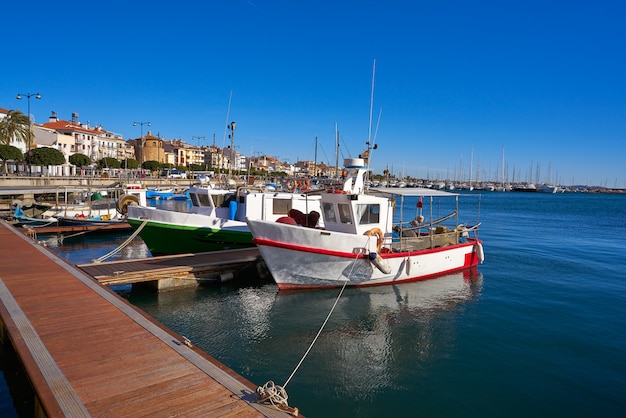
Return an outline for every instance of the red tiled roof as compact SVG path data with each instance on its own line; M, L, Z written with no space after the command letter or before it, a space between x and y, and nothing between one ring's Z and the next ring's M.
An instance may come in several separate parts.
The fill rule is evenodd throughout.
M92 134L97 135L103 131L96 128L86 128L70 121L60 120L57 121L44 123L42 126L48 128L53 129L57 131L65 131L89 133Z

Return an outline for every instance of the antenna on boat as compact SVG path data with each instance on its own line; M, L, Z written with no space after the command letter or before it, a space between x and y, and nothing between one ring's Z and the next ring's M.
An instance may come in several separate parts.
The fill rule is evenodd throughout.
M368 138L368 142L369 144L371 138L372 118L373 107L374 93L375 70L376 66L376 60L374 59L373 65L372 76L371 93L370 104L369 117Z
M226 121L224 125L224 128L223 141L221 149L221 157L220 163L218 166L218 183L221 187L222 186L221 177L221 168L223 164L224 160L224 150L226 137L227 133L229 116L232 98L232 88L230 91L226 117Z
M335 155L336 159L335 164L335 178L338 179L341 177L339 173L338 155L339 153L339 136L338 125L339 124L335 123Z
M369 120L368 132L367 145L367 152L366 150L367 160L366 158L367 163L365 177L365 182L364 186L367 190L368 187L367 185L369 182L369 171L371 155L371 150L377 148L377 146L372 144L371 138L372 122L373 107L374 95L375 75L376 65L376 59L374 59L373 66L372 74L371 93L370 101ZM382 112L382 108L381 108L376 128L376 134L378 129L378 124L380 121L380 116Z

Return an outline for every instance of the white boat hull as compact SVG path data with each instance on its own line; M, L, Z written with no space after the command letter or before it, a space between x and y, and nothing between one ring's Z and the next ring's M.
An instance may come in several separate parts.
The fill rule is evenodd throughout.
M456 245L412 252L399 252L376 254L382 261L384 268L380 268L374 260L370 261L369 255L376 252L376 238L369 236L306 228L272 222L248 220L248 224L263 258L279 289L333 287L341 286L345 283L350 286L370 286L422 280L465 269L478 264L479 241L472 240Z

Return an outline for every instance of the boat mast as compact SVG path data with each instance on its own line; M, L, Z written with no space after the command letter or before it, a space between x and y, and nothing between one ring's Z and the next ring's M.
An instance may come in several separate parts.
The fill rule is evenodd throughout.
M315 139L315 143L314 162L314 168L313 177L317 177L317 150L318 142L318 138L316 135Z
M501 179L503 191L504 191L505 187L505 178L504 165L505 161L504 156L504 144L502 147L502 175Z
M226 121L224 126L223 145L222 143L220 164L218 166L218 183L221 187L222 185L221 174L221 168L223 164L224 160L224 150L227 131L228 127L228 123L230 110L232 98L232 88L230 91L226 117Z
M336 157L335 174L335 178L340 178L338 168L339 164L338 163L339 143L339 135L338 126L336 122L335 124L336 142L335 146L336 152Z
M473 156L474 146L472 145L470 161L469 181L469 190L471 191L473 190L472 183L472 176L473 160Z
M376 63L376 59L374 59L373 64L371 87L370 107L369 112L369 124L368 128L367 149L367 163L365 175L365 182L364 187L367 189L369 181L369 171L370 165L372 144L371 137L372 123L373 109L374 93L375 77ZM376 130L377 133L378 128L378 124L380 121L380 116L382 112L382 108L379 114Z

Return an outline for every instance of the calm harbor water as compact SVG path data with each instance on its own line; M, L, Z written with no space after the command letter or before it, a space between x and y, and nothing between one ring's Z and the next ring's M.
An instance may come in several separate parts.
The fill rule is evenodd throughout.
M626 415L626 226L626 196L585 194L482 193L480 217L486 259L476 272L447 276L420 283L346 290L312 350L286 386L290 404L309 417L375 417L396 415L434 417L525 417L529 416L610 417ZM336 300L339 290L279 293L273 283L250 277L236 282L160 293L136 289L120 291L125 298L259 386L270 380L282 386L293 372ZM103 255L124 241L128 235L85 236L49 244L51 249L74 262L86 262ZM0 416L18 416L14 407L21 404L20 388L10 388L0 378ZM137 240L117 257L135 257L149 255L141 240ZM4 378L13 373L4 354L1 364Z

